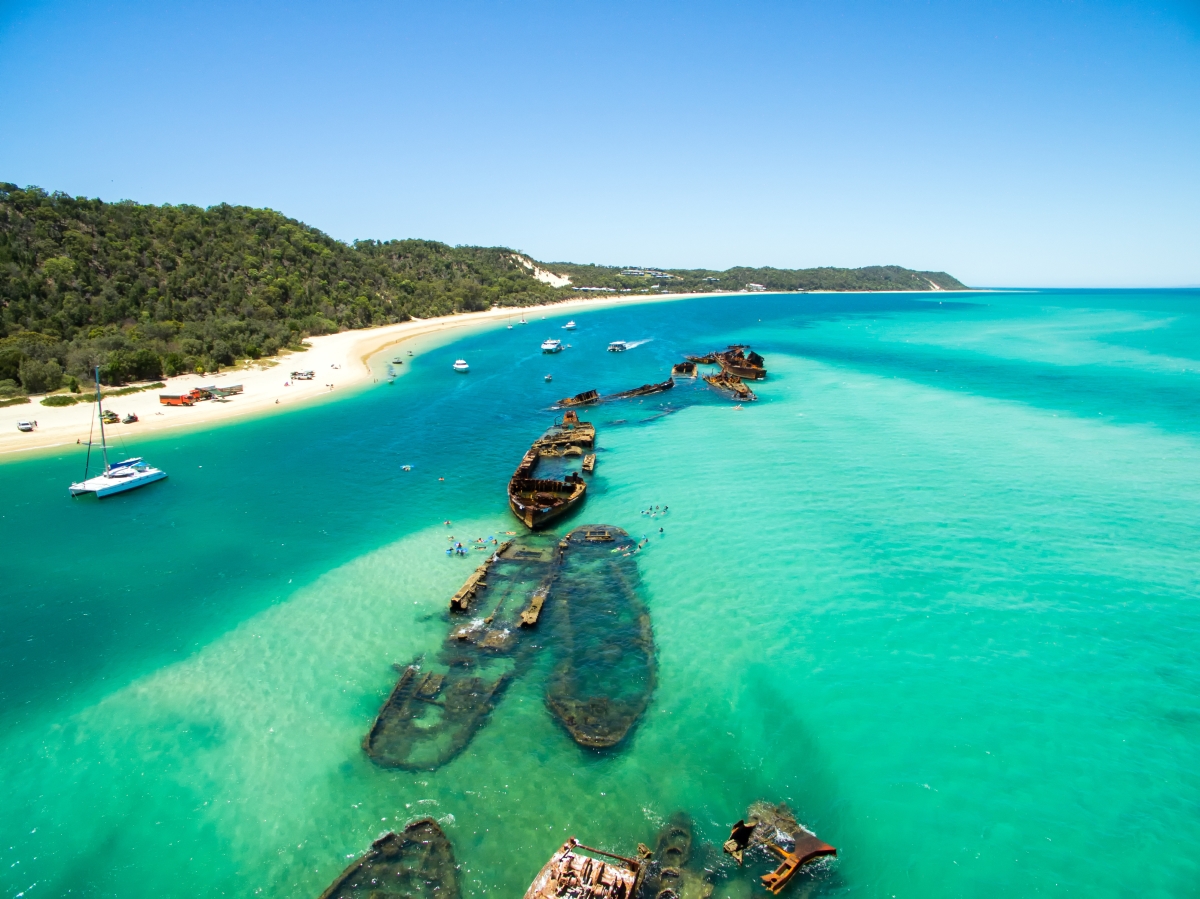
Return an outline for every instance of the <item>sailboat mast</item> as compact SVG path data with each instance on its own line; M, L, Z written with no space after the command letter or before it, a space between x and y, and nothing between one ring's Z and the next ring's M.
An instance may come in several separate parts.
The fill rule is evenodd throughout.
M104 427L104 423L101 394L101 388L99 374L99 368L98 365L95 369L96 388L97 398L96 398L98 413L100 417L100 425L102 440L102 446L104 461L104 470L106 474L109 469L109 464L107 454L107 448Z

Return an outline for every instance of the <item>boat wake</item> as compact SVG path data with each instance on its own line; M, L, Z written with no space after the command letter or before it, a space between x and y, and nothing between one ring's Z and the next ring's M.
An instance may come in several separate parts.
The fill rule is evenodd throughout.
M645 339L636 341L628 341L624 342L625 348L630 349L637 347L652 341L654 339L652 338Z

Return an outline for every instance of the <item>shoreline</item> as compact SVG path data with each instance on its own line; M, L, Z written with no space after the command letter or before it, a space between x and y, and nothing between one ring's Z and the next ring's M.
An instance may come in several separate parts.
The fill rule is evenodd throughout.
M130 436L181 428L213 427L251 415L278 412L373 383L372 357L414 338L535 313L672 301L708 297L758 296L760 292L739 291L571 298L560 302L521 307L499 307L479 312L463 313L307 338L311 348L207 375L189 374L162 379L165 387L110 399L105 406L123 416L130 411L139 417L137 424L108 426L117 434ZM94 401L63 407L41 406L39 397L32 397L30 403L0 408L0 464L20 458L29 453L87 443L94 413ZM244 392L223 403L206 401L191 407L161 406L159 393L183 393L195 387L213 384L220 385L242 384ZM294 370L311 370L316 373L313 381L292 381L288 373ZM17 431L17 421L38 421L38 427L31 433ZM965 293L964 291L903 291L923 295ZM878 293L882 291L810 291L804 293Z

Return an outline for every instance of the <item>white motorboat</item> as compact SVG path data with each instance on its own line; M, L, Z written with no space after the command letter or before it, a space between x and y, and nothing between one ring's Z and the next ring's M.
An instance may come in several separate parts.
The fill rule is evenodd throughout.
M70 485L70 495L76 496L93 493L100 498L134 489L168 477L165 472L149 465L139 456L114 464L108 462L99 374L98 367L96 371L97 409L100 418L101 440L104 468L101 474L91 478L87 478L87 470L90 463L91 441L89 437L84 480Z
M576 330L576 324L573 320L567 322L563 327L563 329L568 330Z
M551 354L561 352L563 348L561 341L556 339L546 339L541 345L541 349L543 353Z
M453 370L457 372L464 373L469 372L469 365L464 359L457 359L453 365Z
M629 349L625 341L614 341L609 344L608 349L609 352L623 352Z

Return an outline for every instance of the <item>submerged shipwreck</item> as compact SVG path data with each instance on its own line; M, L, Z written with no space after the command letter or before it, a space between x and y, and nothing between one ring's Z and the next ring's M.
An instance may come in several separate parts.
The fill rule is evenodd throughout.
M540 478L535 476L541 461L548 458L562 459L573 456L583 457L585 451L594 445L595 427L587 422L581 422L575 412L569 411L532 445L510 479L508 490L509 507L514 513L531 531L543 527L581 503L586 494L586 484L579 471L569 470L559 478Z
M610 526L587 526L574 529L562 541L563 556L553 589L553 614L548 623L548 642L557 658L545 690L546 705L579 745L591 748L611 748L625 738L647 708L656 682L656 655L649 612L639 595L639 577L634 553L637 545L623 529Z
M526 892L523 899L633 899L639 894L643 871L642 861L613 854L582 845L573 836L559 849L543 867Z
M760 801L751 806L745 819L737 822L723 850L737 860L737 867L719 864L716 847L697 841L690 815L677 811L659 830L652 849L639 843L636 857L628 857L584 846L574 836L561 846L539 872L525 894L525 899L710 899L718 880L746 881L748 877L756 878L764 889L778 896L803 868L826 856L836 856L835 848L822 842L797 822L787 806ZM758 878L747 866L759 870L766 859L775 869ZM744 891L725 888L727 895L741 895ZM752 865L743 866L748 853Z
M746 352L750 347L742 345L734 345L724 352L717 354L716 359L723 372L747 380L760 380L766 378L765 361L762 356L752 351Z
M790 809L784 804L775 805L760 801L751 805L745 818L735 824L723 849L741 865L748 851L758 850L773 862L779 862L774 869L760 878L761 885L770 893L778 895L804 867L826 856L836 857L837 849L821 841L811 832L798 823Z
M508 541L474 572L450 601L450 612L476 616L453 625L435 661L427 666L420 658L401 668L399 678L361 744L370 758L379 765L410 770L433 770L457 756L484 725L509 684L526 671L538 646L529 630L536 625L560 564L561 551L554 540L532 538L523 542Z
M318 899L414 899L461 899L457 867L451 843L434 819L424 818L408 825L401 834L390 832L376 840L367 852L348 867Z
M756 401L757 397L743 381L737 376L720 371L714 374L704 375L703 378L710 386L740 402L747 402Z
M415 771L437 769L459 755L486 723L508 687L530 670L537 652L551 646L556 657L545 690L547 708L580 745L595 748L614 746L624 738L645 711L655 684L655 652L648 610L638 594L640 587L632 539L620 528L600 525L575 529L561 540L551 535L533 535L504 543L468 577L449 602L450 628L437 656L427 662L422 656L397 669L401 674L363 739L362 749L379 766Z
M692 818L684 812L677 812L661 827L648 863L642 895L648 899L707 899L713 893L714 885L701 852L695 851Z
M602 396L595 390L586 391L571 397L561 399L556 403L555 408L561 408L597 404L606 402L652 395L670 390L675 386L673 377L669 377L666 381L652 384L646 384L633 389L608 395Z
M745 380L760 380L766 377L765 361L762 356L750 350L749 345L739 344L729 346L726 350L713 352L703 355L685 357L687 361L696 364L717 364L725 374L736 376Z
M698 370L697 365L719 365L719 370L709 374L703 374L704 381L719 392L739 402L754 402L758 398L744 382L748 380L763 380L766 376L765 361L762 356L750 350L749 345L732 345L723 351L717 351L702 355L685 356L686 361L673 366L672 374L682 374L686 371L694 377Z

